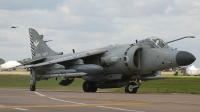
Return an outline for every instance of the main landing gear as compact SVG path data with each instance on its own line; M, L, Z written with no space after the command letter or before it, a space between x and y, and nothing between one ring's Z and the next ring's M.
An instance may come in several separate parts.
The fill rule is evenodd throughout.
M83 87L84 92L96 92L97 91L97 87L96 87L94 82L84 81L86 82L84 82L82 87Z

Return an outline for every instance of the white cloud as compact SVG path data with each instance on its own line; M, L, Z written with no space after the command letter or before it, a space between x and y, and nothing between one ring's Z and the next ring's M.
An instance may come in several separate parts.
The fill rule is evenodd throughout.
M170 14L174 9L172 6L168 6L166 10L165 11L166 14Z
M67 7L63 6L62 5L61 9L64 13L68 14L69 13L69 9Z

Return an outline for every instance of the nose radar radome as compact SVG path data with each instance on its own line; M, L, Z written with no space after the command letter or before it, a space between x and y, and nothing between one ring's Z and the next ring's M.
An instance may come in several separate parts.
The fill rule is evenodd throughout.
M179 51L176 56L176 61L179 66L185 66L190 64L194 62L196 59L194 55L188 52L184 51Z

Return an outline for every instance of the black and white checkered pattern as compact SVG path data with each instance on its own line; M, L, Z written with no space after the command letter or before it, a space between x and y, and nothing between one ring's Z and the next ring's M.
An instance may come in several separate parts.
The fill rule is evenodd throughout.
M32 55L32 59L35 58L34 47L35 49L32 37L32 35L30 35L30 42Z

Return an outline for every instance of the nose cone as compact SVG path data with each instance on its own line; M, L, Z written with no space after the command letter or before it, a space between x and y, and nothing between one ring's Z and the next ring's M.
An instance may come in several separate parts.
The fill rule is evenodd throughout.
M179 51L176 56L176 61L179 66L185 66L190 64L194 62L196 59L194 55L188 52L184 51Z

